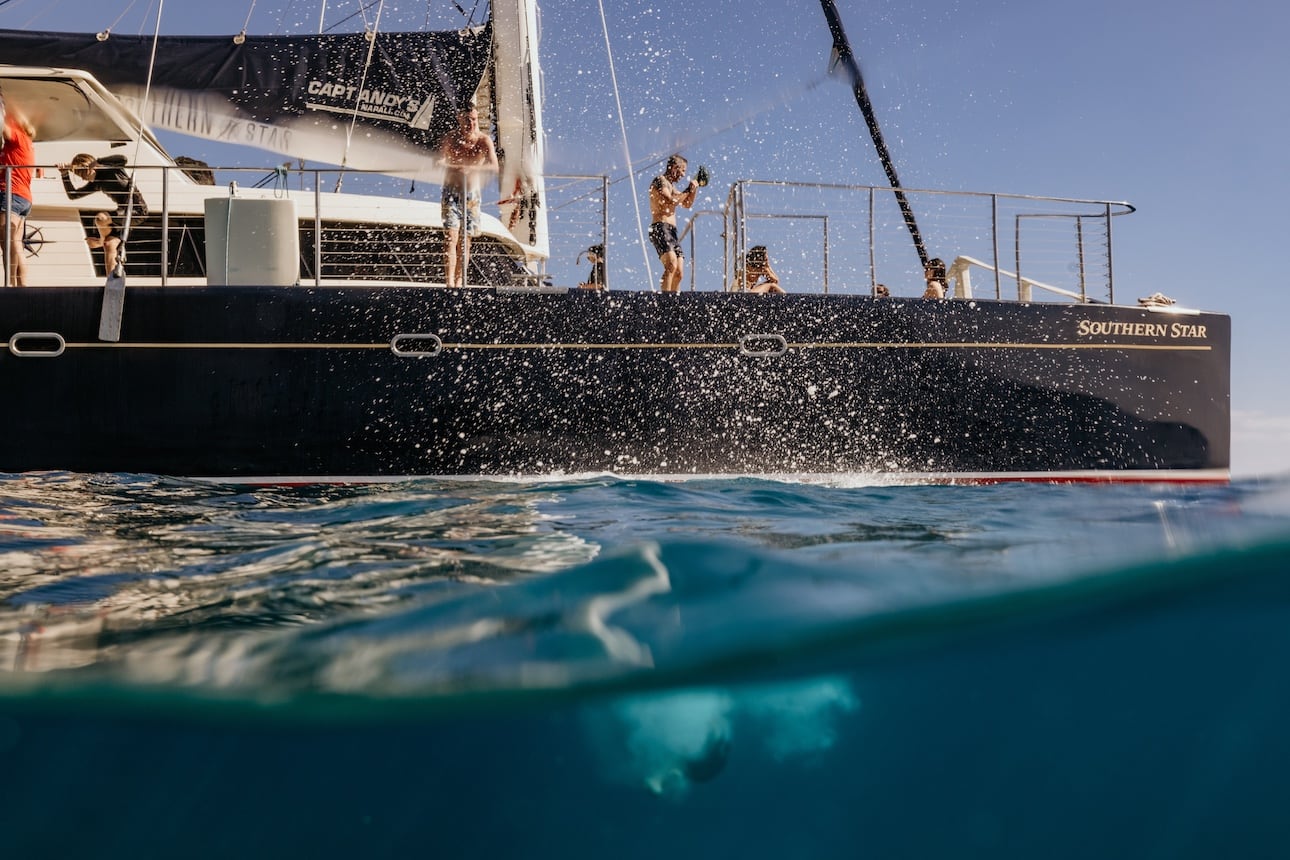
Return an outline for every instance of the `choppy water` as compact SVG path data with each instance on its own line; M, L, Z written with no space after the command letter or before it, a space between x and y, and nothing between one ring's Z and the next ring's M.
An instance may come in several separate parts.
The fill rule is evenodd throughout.
M770 480L625 481L599 477L530 483L417 482L385 487L246 490L145 477L51 474L0 479L0 849L4 856L633 857L1283 857L1290 853L1290 513L1290 478L1245 481L1221 488L1011 486L975 487L880 486L859 477L826 486Z

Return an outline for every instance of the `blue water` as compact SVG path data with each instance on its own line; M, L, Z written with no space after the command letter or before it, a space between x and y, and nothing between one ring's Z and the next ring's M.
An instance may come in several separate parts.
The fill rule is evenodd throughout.
M382 487L249 490L140 476L49 475L0 477L0 857L944 857L1288 857L1290 846L1290 478L1239 481L1227 487L887 486L858 476L825 484L745 479L656 482L596 477L538 482L416 482Z

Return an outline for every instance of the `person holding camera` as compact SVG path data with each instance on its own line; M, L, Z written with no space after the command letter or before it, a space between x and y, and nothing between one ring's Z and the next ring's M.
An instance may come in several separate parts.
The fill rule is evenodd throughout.
M745 256L745 265L737 276L738 289L759 294L784 293L779 278L770 265L767 246L757 245L749 249Z
M587 280L578 286L584 289L604 289L606 284L606 273L605 268L606 262L604 244L595 244L577 256L579 264L585 256L592 267Z
M945 299L947 293L946 286L947 280L945 263L939 258L931 258L924 269L926 288L922 298L927 299Z
M662 292L678 292L684 269L684 258L677 231L676 210L678 206L689 208L693 207L699 188L707 184L706 170L701 166L696 177L683 192L676 185L685 175L688 161L678 153L668 157L664 173L650 182L649 197L652 224L649 229L649 238L663 265L660 288Z

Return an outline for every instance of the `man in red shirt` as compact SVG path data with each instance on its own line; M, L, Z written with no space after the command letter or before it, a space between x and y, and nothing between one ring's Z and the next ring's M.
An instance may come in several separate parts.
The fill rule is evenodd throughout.
M6 109L2 94L0 97L0 124L2 131L0 142L0 211L3 215L7 241L3 242L5 262L11 267L11 286L25 286L25 261L23 255L23 242L25 219L31 209L31 166L34 162L34 149L31 135L33 130L25 120Z

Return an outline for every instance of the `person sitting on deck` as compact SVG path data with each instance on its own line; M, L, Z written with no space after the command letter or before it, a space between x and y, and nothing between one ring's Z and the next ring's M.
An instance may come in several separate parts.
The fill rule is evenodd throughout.
M932 258L927 263L924 270L926 284L926 288L922 298L927 299L944 299L947 293L946 288L946 270L945 263L939 258Z
M117 205L114 213L98 212L94 220L97 235L88 236L86 241L90 248L102 248L104 252L105 270L108 274L115 270L126 216L136 219L147 216L148 209L141 192L135 187L132 174L127 171L125 157L118 155L98 159L86 152L75 155L71 162L57 165L65 191L71 200L80 199L101 191ZM71 182L69 171L85 182L79 189Z
M604 289L606 281L605 264L605 253L603 244L597 244L592 246L578 256L578 263L585 256L592 267L587 280L578 286L584 289Z
M737 274L737 289L761 294L772 293L784 293L785 291L781 286L778 277L771 267L766 246L758 245L749 249L745 256L745 265Z

